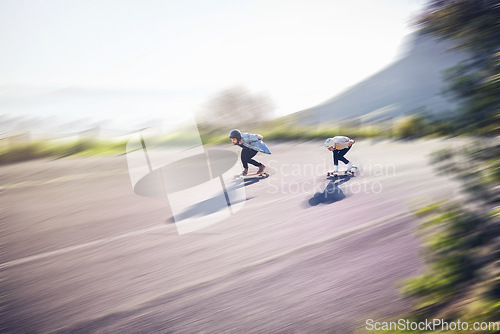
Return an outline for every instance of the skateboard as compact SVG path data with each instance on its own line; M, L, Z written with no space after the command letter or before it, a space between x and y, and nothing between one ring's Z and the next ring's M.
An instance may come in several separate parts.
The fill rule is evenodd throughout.
M267 178L269 175L269 173L265 172L261 173L250 173L244 176L240 174L235 175L234 178L242 180L252 178Z
M355 176L357 172L357 167L352 167L351 169L342 171L333 172L327 172L327 178L331 177L346 176Z

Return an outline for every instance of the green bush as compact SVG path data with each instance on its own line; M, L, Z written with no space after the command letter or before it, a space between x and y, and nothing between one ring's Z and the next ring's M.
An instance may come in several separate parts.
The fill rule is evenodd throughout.
M497 157L499 152L499 146L487 146L480 142L472 145L451 150L444 150L433 153L431 158L440 170L446 165L464 184L463 188L469 195L468 203L478 203L472 206L453 201L434 203L415 212L420 219L418 234L422 242L422 255L426 264L425 271L422 275L403 281L402 294L416 299L416 307L406 318L425 318L436 317L450 319L459 319L470 322L479 321L498 321L500 313L500 269L497 265L500 261L500 209L491 209L495 198L493 190L498 188L499 184L498 170L499 164Z
M0 164L6 164L45 158L58 158L72 156L90 156L125 153L126 141L100 141L89 139L79 139L77 140L33 140L25 143L5 144L0 151Z
M404 139L409 139L421 137L428 134L426 127L426 123L422 116L408 116L398 119L396 122L393 129L393 133L394 137Z

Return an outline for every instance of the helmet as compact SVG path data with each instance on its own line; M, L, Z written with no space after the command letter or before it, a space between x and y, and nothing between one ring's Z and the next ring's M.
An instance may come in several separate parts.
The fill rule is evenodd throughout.
M241 139L241 132L237 129L235 129L231 131L229 135L229 138L236 138L239 142Z
M335 143L333 138L329 138L324 142L324 146L327 148L334 147Z

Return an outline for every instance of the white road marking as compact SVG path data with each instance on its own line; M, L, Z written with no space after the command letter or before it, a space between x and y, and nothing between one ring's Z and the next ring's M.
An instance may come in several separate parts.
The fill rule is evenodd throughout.
M55 256L89 247L100 245L118 240L125 238L132 237L146 233L155 231L166 228L165 225L158 225L152 227L115 236L101 239L78 245L68 247L53 251L38 254L0 264L0 268L4 269L29 262L40 260L48 257Z
M349 229L338 232L316 241L313 241L280 253L274 254L264 258L236 268L210 276L199 279L164 292L164 293L155 296L154 299L163 298L166 296L173 294L177 294L187 290L190 291L197 286L201 286L220 279L243 272L263 264L274 261L280 258L286 257L290 255L312 247L336 240L340 241L369 231L379 227L393 223L398 219L409 217L408 212L404 212L378 219L368 223L358 225ZM121 309L119 312L124 312L128 310L136 310L139 305L145 305L153 299L149 299L139 303L130 304ZM59 328L58 331L70 328L75 325L68 326Z
M96 246L111 242L125 238L132 237L159 230L166 229L166 225L158 225L152 227L123 234L117 236L109 237L82 244L68 247L53 251L46 252L14 260L0 264L0 268L4 269L27 263L29 262L41 260L49 257L56 256L90 247ZM356 225L355 227L335 233L325 238L302 245L295 248L259 261L260 263L265 262L296 251L305 248L333 239L343 236L343 238L355 235L369 230L376 227L385 225L393 221L394 219L406 216L408 213L404 211L396 214L375 220L364 224ZM253 263L248 266L259 264L258 263ZM299 196L295 196L287 199L292 199ZM262 203L266 205L268 203Z
M104 171L102 172L97 172L77 174L73 174L59 177L55 178L38 180L26 181L22 181L20 182L7 184L0 186L0 189L14 189L30 187L39 186L48 184L66 182L76 180L80 180L92 178L97 177L103 177L116 175L121 174L125 174L129 171Z

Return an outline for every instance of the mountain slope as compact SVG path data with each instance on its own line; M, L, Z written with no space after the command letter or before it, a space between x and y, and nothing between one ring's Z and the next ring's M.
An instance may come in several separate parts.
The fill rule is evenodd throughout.
M452 45L413 33L410 50L406 55L385 69L320 105L301 111L291 115L301 124L317 124L359 118L363 120L374 120L393 117L425 110L439 118L443 118L449 115L454 106L452 102L442 96L441 91L445 84L442 79L442 71L457 64L465 56L449 49Z

